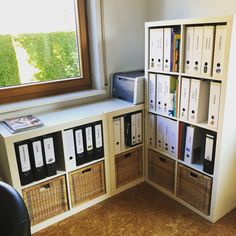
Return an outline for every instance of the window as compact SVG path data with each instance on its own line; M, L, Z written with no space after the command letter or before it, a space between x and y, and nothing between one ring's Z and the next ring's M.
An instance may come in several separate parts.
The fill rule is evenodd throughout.
M91 87L89 58L87 29L86 10L85 0L0 0L0 99L0 103L10 102L51 95L61 93L76 91L89 88Z

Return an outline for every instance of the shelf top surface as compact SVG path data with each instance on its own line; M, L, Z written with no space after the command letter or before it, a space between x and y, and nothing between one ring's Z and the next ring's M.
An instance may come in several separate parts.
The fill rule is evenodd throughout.
M13 134L8 131L4 126L0 124L0 134L5 138L30 133L28 132L33 132L36 130L41 130L49 127L53 127L62 125L68 123L78 121L85 119L105 114L106 113L117 111L131 107L135 106L134 104L118 99L112 98L93 103L85 104L64 108L59 109L35 115L44 123L44 126L36 129L32 129L25 131Z

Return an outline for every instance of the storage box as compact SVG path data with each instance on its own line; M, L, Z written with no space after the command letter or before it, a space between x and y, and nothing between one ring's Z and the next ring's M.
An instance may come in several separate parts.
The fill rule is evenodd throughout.
M68 204L66 187L65 176L61 176L51 180L38 184L32 187L27 188L23 190L23 198L26 204L29 214L31 220L31 224L34 225L50 218L64 212L68 210Z
M101 195L105 194L106 191L105 186L105 182L104 165L103 161L102 161L92 165L82 168L70 173L69 176L70 192L72 207L74 207L85 202L100 196Z
M212 178L209 177L203 174L193 170L183 165L179 164L178 167L177 191L177 196L187 202L191 205L204 213L208 215L210 214L211 192L212 188Z
M139 104L144 102L144 71L142 70L140 71L120 72L112 75L112 95L113 97L121 99L134 104Z
M139 147L133 150L116 156L115 158L116 184L116 188L118 188L141 177L143 176L143 168L142 151L142 147Z
M148 179L169 191L173 193L174 193L175 183L175 161L160 154L151 150L149 150L148 163Z

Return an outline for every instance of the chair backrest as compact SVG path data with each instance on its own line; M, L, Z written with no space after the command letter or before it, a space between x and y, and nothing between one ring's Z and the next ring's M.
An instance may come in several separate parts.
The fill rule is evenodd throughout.
M4 182L0 182L0 235L7 236L29 236L31 235L30 226L30 221L27 209L25 204L22 198L18 192L12 187Z

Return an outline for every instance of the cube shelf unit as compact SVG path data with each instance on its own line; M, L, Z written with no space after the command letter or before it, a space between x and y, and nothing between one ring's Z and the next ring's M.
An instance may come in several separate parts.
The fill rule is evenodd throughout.
M214 173L213 175L207 173L203 171L203 163L197 163L189 164L182 160L178 159L178 155L175 157L166 152L155 147L150 147L148 138L149 136L149 126L147 122L145 127L146 133L145 154L146 158L151 151L151 157L145 159L146 181L150 184L174 199L210 221L215 222L231 210L236 207L236 189L235 185L236 173L235 169L236 163L236 147L235 143L236 137L236 124L233 117L236 117L236 106L233 105L235 100L236 76L236 67L234 63L236 59L236 20L235 16L228 16L224 17L217 17L162 21L145 22L145 66L146 90L146 96L145 101L146 111L145 115L148 122L150 114L158 114L155 110L149 110L149 96L150 74L174 76L178 79L179 83L178 87L177 112L176 117L171 117L159 114L159 115L176 121L178 127L181 122L209 131L213 131L217 133ZM226 37L223 66L223 73L221 77L212 75L193 74L185 73L184 62L185 58L186 28L190 26L204 26L207 25L226 25ZM217 129L209 126L207 120L199 123L181 119L179 114L180 108L181 84L182 78L196 79L206 81L217 81L221 83L221 89L218 124ZM165 28L170 27L180 27L181 31L180 47L179 72L169 72L157 70L150 68L151 46L149 45L150 39L150 32L152 29ZM181 173L184 173L182 178L186 177L188 172L194 178L198 178L199 180L206 179L205 185L200 186L210 188L212 183L212 190L201 198L195 199L204 205L205 198L208 198L210 205L209 213L200 206L194 205L191 198L188 202L189 196L182 197L181 188L187 186L191 187L191 181L187 182L180 182ZM155 179L159 175L152 172L156 169L158 171L160 163L156 162L156 167L150 167L155 163L153 153L162 160L161 156L174 160L175 164L174 177L175 175L175 187L173 192L159 185ZM164 176L170 176L169 171ZM170 168L166 166L167 172ZM151 159L151 164L147 160ZM149 174L148 170L152 171Z
M144 127L144 104L140 104L129 108L118 111L110 112L108 115L109 142L110 150L110 165L111 187L111 194L113 195L117 194L138 184L144 182L144 128L142 131L142 141L141 143L131 147L126 147L118 153L115 153L114 146L114 136L115 136L113 128L113 122L114 118L123 116L129 113L138 112L138 111L142 112L142 127ZM121 163L120 168L124 167L123 168L123 173L127 173L127 176L122 177L127 180L120 184L116 183L119 181L117 179L119 174L122 174L122 168L119 172L118 168L119 160L123 160L123 166ZM130 172L134 171L133 176L129 176L130 173L126 172L127 169ZM131 164L130 169L127 165ZM139 160L139 165L137 163ZM136 166L133 164L137 164Z
M114 186L114 181L110 165L114 159L111 155L109 145L112 131L108 131L109 121L113 115L125 114L127 112L138 110L143 110L144 105L136 105L117 99L109 99L100 102L60 109L46 113L36 114L43 121L45 125L39 128L13 134L10 133L4 126L0 125L0 171L2 179L11 185L23 196L24 196L30 210L30 213L34 214L32 218L32 233L36 232L91 206L108 198L111 196L111 186ZM53 133L56 133L59 150L57 158L57 174L23 186L21 185L15 151L14 144L18 142L45 135ZM103 127L103 135L104 157L72 168L66 165L67 154L65 150L67 144L63 139L64 131L80 126L98 121L102 121ZM45 202L46 200L49 210L46 206L37 204L37 202ZM133 185L143 181L144 177L136 181ZM60 194L56 191L65 191ZM125 150L128 151L135 149L133 148ZM143 143L139 147L143 148Z

